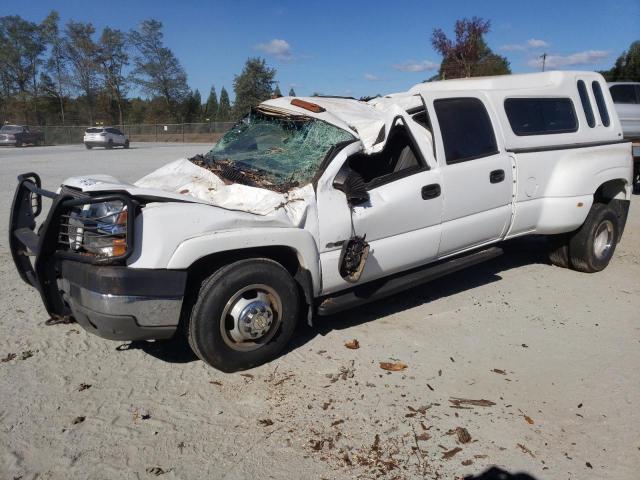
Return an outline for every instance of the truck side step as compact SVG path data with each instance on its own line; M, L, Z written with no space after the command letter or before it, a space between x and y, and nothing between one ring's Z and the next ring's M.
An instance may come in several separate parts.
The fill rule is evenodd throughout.
M486 249L445 260L416 269L364 284L336 294L321 298L316 313L321 316L330 315L363 304L399 293L405 290L468 267L494 258L502 254L503 249L496 247Z

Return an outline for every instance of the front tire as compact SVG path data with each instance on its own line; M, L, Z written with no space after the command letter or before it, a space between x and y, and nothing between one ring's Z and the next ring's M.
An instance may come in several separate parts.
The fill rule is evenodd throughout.
M247 369L272 360L279 354L291 338L297 324L299 305L298 287L288 271L278 263L268 259L261 258L237 261L221 268L203 282L189 321L187 331L189 343L195 354L206 363L222 371L229 372Z
M608 265L614 253L617 242L620 237L620 225L617 213L611 206L601 203L594 203L583 225L572 237L569 244L570 259L572 267L576 270L589 273L601 271Z
M90 150L94 147L92 145L86 144L85 145L86 149Z
M130 145L129 140L126 140L123 146L125 150L126 149L130 149L129 148Z

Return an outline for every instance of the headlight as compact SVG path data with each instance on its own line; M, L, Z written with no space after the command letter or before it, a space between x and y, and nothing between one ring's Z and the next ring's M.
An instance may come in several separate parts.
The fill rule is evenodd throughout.
M77 252L84 251L102 257L117 257L125 254L127 247L127 223L128 213L126 205L121 201L112 201L85 205L80 211L72 212L69 219L69 240L71 248Z

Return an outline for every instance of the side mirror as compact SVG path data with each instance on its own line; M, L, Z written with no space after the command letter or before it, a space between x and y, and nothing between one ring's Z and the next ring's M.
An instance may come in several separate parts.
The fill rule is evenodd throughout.
M369 201L370 197L366 188L366 184L361 175L348 167L347 167L340 170L334 179L333 183L333 187L341 191L346 195L348 204L352 206L358 205Z

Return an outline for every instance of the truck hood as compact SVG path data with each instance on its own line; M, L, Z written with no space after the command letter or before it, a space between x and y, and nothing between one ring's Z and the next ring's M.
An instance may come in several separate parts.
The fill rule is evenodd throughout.
M171 200L207 204L233 211L239 211L261 216L271 216L274 221L290 226L305 228L309 212L316 212L315 193L311 183L284 193L234 183L227 184L212 172L196 165L187 159L183 158L170 163L154 171L132 184L120 181L112 176L104 175L95 175L72 177L64 181L64 185L77 188L85 192L124 191L133 196L152 200L157 199L161 201Z

